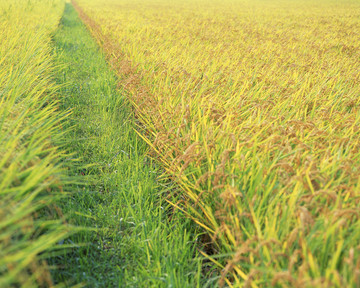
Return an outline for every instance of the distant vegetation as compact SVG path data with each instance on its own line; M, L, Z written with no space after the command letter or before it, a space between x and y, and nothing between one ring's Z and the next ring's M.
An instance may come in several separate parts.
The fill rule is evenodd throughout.
M170 177L183 188L183 198L187 205L186 211L195 222L209 233L213 242L207 253L214 263L223 268L220 284L243 285L250 287L288 286L293 287L355 287L360 285L360 220L359 200L360 146L360 92L359 48L360 30L359 1L265 1L201 0L191 1L77 0L82 16L107 53L143 124L145 138Z

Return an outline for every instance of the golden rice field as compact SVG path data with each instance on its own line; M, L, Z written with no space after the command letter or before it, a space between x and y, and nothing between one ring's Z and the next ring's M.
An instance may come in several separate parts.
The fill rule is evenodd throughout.
M108 54L121 79L121 85L127 92L143 125L144 136L171 177L182 186L184 203L175 203L209 233L213 243L205 255L222 268L220 284L238 287L360 287L360 78L360 2L323 0L315 1L185 0L179 1L151 0L147 1L131 0L76 0L78 10Z
M51 33L56 29L64 9L64 3L60 0L35 0L31 1L11 0L0 1L0 287L53 287L50 271L45 259L57 242L70 234L69 229L59 220L53 220L56 213L55 204L60 197L61 186L60 181L65 179L62 174L62 168L59 164L66 156L57 144L63 132L58 122L65 116L57 110L57 102L55 94L58 88L51 79L54 69L50 52Z

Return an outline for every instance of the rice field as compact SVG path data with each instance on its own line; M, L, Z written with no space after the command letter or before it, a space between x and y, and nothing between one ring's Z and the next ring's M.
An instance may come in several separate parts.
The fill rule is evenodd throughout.
M37 1L6 0L0 2L0 287L52 287L52 281L49 267L46 260L60 241L79 229L65 224L61 218L61 212L57 208L56 203L64 195L62 186L69 180L63 172L65 166L62 162L69 157L61 147L64 133L60 123L66 116L57 109L58 103L56 92L58 88L52 79L54 68L50 51L51 34L57 27L64 8L64 2L59 0Z
M360 287L360 2L356 0L105 0L13 0L1 0L0 5L0 287L248 287Z
M360 62L360 2L350 0L288 1L212 0L176 1L154 0L145 1L135 0L76 0L75 4L83 19L106 53L112 66L118 73L121 88L125 89L141 122L142 136L152 148L153 157L166 169L166 175L181 187L182 200L171 204L185 211L211 238L211 243L203 254L221 269L220 286L251 287L360 287L360 231L359 227L360 153Z

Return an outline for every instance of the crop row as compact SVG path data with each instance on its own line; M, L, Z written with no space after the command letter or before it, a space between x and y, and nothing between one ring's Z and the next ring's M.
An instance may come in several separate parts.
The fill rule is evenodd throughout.
M0 287L51 287L52 281L46 259L59 241L70 234L69 227L58 220L61 213L56 206L56 201L63 195L61 186L68 180L64 176L62 163L67 158L62 148L63 131L59 122L66 116L58 111L56 95L57 88L52 79L54 70L51 53L51 35L57 27L64 8L64 2L60 0L38 1L5 0L0 2Z

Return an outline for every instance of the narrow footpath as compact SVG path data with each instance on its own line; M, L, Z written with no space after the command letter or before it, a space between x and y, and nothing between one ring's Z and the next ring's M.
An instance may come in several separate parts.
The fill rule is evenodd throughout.
M173 187L158 180L161 171L147 155L148 148L145 142L137 135L134 115L126 98L116 90L117 82L116 77L107 64L104 56L80 20L72 5L67 3L62 22L53 38L56 64L59 68L56 81L64 86L59 93L61 97L61 109L72 111L69 124L73 127L65 145L80 161L73 163L72 175L82 175L88 185L77 184L70 187L72 194L60 205L64 214L69 216L69 222L81 226L96 228L78 234L64 241L63 245L77 245L65 255L60 255L50 264L61 267L52 273L56 283L64 282L68 285L84 283L85 287L203 287L204 283L201 277L201 262L198 257L195 243L197 238L192 223L178 211L173 212L173 208L165 201Z

